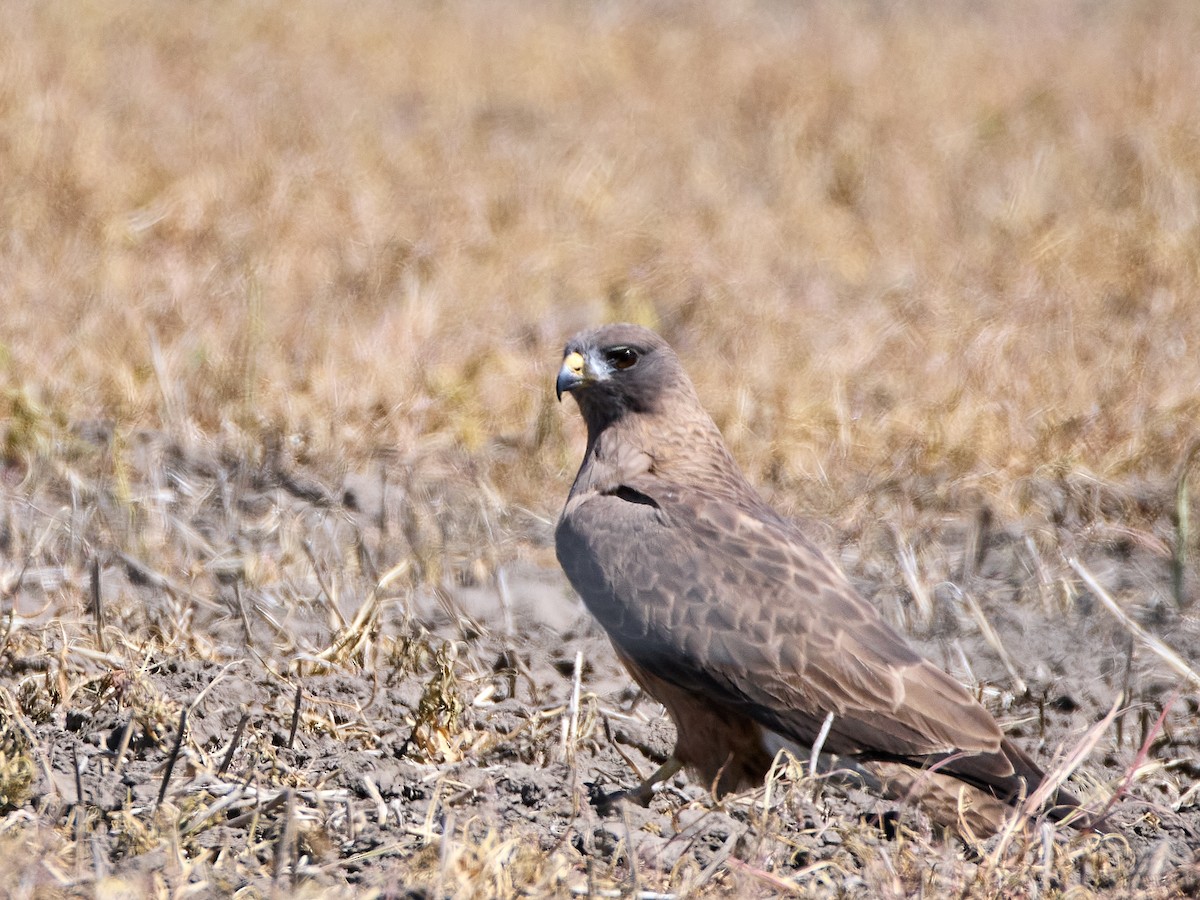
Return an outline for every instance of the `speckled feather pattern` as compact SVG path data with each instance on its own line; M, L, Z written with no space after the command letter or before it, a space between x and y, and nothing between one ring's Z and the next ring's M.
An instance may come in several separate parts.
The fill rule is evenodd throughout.
M669 711L678 731L676 757L722 791L750 786L764 777L771 758L762 750L764 729L803 747L813 744L829 711L835 716L823 749L841 756L902 763L919 768L941 763L942 771L1011 803L1044 777L1035 764L1003 738L997 723L963 686L915 652L853 588L838 567L796 528L766 505L739 470L673 351L655 333L631 325L603 327L574 338L566 349L596 362L611 347L635 347L638 362L626 370L608 369L573 392L588 426L588 448L556 530L557 555L567 576L605 630L634 678ZM1074 807L1073 798L1061 790L1057 804Z

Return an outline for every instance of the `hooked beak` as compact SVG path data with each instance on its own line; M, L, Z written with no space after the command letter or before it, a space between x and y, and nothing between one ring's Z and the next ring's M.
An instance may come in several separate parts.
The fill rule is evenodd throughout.
M571 352L564 359L556 380L556 391L557 397L560 402L564 393L569 393L584 384L592 380L585 372L585 359L579 352Z

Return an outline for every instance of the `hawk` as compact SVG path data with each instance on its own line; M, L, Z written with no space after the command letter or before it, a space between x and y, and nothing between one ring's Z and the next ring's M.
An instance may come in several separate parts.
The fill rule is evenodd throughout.
M920 655L857 593L841 570L795 526L765 503L740 471L676 355L660 336L639 326L620 323L581 333L567 343L555 390L573 395L588 429L585 455L556 528L556 555L569 580L609 636L618 656L641 688L665 707L678 733L673 755L647 782L615 796L649 803L653 784L686 767L720 795L762 783L779 748L820 748L869 774L870 785L888 796L918 798L934 819L951 826L969 794L982 821L994 829L1006 811L1038 787L1046 776L1033 760L1006 738L995 720L964 686ZM1044 811L1058 821L1079 807L1076 798L1058 788Z

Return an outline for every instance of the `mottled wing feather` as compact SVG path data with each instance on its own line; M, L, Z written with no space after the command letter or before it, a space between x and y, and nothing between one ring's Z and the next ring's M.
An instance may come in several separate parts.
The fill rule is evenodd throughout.
M983 753L981 778L1011 774L1002 756L990 756L1000 749L1001 735L993 720L962 686L918 655L857 595L840 571L794 528L753 498L744 503L680 487L645 473L604 494L591 493L572 499L559 525L559 557L569 577L623 653L664 680L703 692L803 745L813 743L829 711L836 715L824 747L833 753L931 758L956 751Z

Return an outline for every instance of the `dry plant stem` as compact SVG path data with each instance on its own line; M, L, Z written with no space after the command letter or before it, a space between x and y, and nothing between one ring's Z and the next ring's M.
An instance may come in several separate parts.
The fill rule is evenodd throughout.
M1041 888L1044 895L1050 891L1052 865L1054 854L1054 828L1048 821L1040 824L1040 832L1042 848L1042 859Z
M1084 761L1116 717L1120 709L1123 698L1118 697L1105 717L1088 729L1066 758L1049 772L1038 787L1025 801L1024 811L1027 816L1033 817L1042 809L1054 793Z
M721 848L713 856L711 860L700 873L694 885L698 889L707 884L731 856L741 837L741 832L731 831Z
M228 769L232 761L235 752L240 742L243 731L250 718L249 713L243 713L236 726L228 747L220 765L217 771L217 776L222 777Z
M362 573L370 583L378 583L378 572L374 557L363 537L361 529L355 527L355 551Z
M1095 819L1102 822L1107 816L1118 799L1126 795L1136 775L1147 759L1153 742L1164 727L1167 715L1170 709L1179 698L1181 691L1178 687L1164 705L1153 726L1146 732L1138 752L1126 772L1124 780L1118 789L1112 795L1101 810L1096 814Z
M508 586L507 574L504 564L496 568L495 580L499 601L501 606L503 627L505 636L511 640L516 634L512 611L512 601Z
M1127 630L1161 659L1174 671L1194 687L1200 687L1200 675L1194 670L1172 649L1163 642L1146 631L1124 611L1086 568L1078 560L1068 557L1067 562L1081 577L1093 593Z
M157 588L167 593L171 598L177 602L184 599L194 604L202 606L213 611L219 610L219 606L212 601L193 592L183 587L167 576L162 574L129 554L119 551L115 551L116 557L129 569L137 573L138 577Z
M100 561L98 556L93 556L90 566L90 574L91 604L94 621L97 647L103 653L107 652L103 632L103 616Z
M303 548L312 568L312 572L317 579L321 594L324 598L332 616L336 619L337 627L343 630L347 628L347 622L341 611L337 601L336 591L331 589L325 580L324 569L318 562L313 549L311 540L306 539L301 542Z
M384 803L383 794L379 794L379 789L373 779L369 774L362 776L362 786L376 807L376 823L382 825L388 823L388 804Z
M22 582L29 567L30 557L26 557L21 570L11 585L0 594L0 600L10 601L4 626L3 634L0 638L0 651L4 650L8 645L16 616L16 599L20 590Z
M630 800L643 807L649 807L655 793L655 786L669 779L683 769L683 763L671 755L667 761L639 785L631 789L614 793L601 798L598 804L602 809L610 807L617 801Z
M988 871L996 871L1011 841L1024 824L1038 815L1049 799L1091 752L1105 731L1117 716L1122 698L1118 698L1104 718L1089 729L1063 761L1049 772L1035 791L1030 794L1014 815L1009 816L998 841L987 861ZM1100 824L1097 818L1086 823L1091 826Z
M77 799L73 812L75 839L75 855L76 877L81 880L83 872L84 858L83 850L85 846L86 807L83 801L82 788L82 776L78 757L77 748L72 746L72 760L76 785Z
M132 735L135 722L135 716L132 711L128 717L121 734L116 752L113 775L114 779L119 778L124 764L126 752L127 752Z
M242 582L238 577L233 584L234 601L243 630L243 635L247 648L250 648L252 644L252 634L248 616L246 610L242 595Z
M228 810L251 809L255 815L262 806L262 791L243 785L231 784L227 785L210 785L208 789L215 793L226 792L217 801L206 808L202 813L188 822L181 829L181 834L187 835L200 831L205 823ZM223 820L223 824L228 825L237 820L231 817ZM276 798L282 796L283 792L276 792Z
M818 771L819 759L821 751L830 731L835 718L834 714L831 710L826 716L817 737L812 746L809 762L809 773L810 777L815 777Z
M632 771L640 783L646 780L642 774L641 769L629 755L622 749L621 745L614 736L609 715L605 713L602 719L605 734L605 738L628 768Z
M913 546L902 538L898 529L893 528L893 533L901 566L901 572L916 605L919 621L923 624L930 622L933 614L933 605L928 591L919 573L916 552Z
M1189 535L1189 495L1186 470L1179 478L1176 503L1176 531L1172 559L1172 580L1173 592L1177 607L1183 609L1187 604L1185 593L1185 580Z
M295 693L293 709L287 743L286 745L288 749L293 749L294 742L299 722L302 698L302 684L297 684Z
M480 621L468 613L444 585L439 583L431 585L432 591L449 620L454 624L458 631L459 639L470 646L472 633L477 634L486 633L487 629Z
M641 891L640 875L636 849L636 845L633 840L628 808L622 805L621 812L625 836L624 849L629 869L629 886L632 893L637 894Z
M169 782L177 759L180 753L185 734L189 708L186 706L181 709L175 742L168 757L156 803L156 806L161 806L165 798Z
M1053 581L1042 558L1042 556L1032 535L1026 532L1023 539L1023 543L1027 551L1029 559L1036 574L1039 598L1043 607L1049 612L1052 608L1051 599L1053 595Z
M450 856L455 830L456 818L454 812L447 812L442 822L441 839L439 849L439 862L437 883L435 896L441 896L445 893L443 887L447 882L447 878Z
M171 376L159 341L154 329L148 328L148 344L156 383L159 389L163 404L165 419L175 429L181 431L186 421L182 411L183 402L179 399L178 385Z
M208 694L222 681L226 678L231 670L243 664L245 660L239 659L234 659L227 663L222 668L196 696L188 706L189 711L194 711L203 701Z
M1200 780L1190 786L1172 805L1172 809L1179 810L1194 805L1197 797L1200 796Z
M1175 538L1172 556L1172 586L1177 608L1183 609L1191 602L1186 593L1186 569L1190 539L1190 502L1189 479L1190 471L1195 460L1200 451L1200 440L1195 440L1188 449L1180 466L1176 482L1175 507Z
M255 804L249 812L229 820L224 823L227 827L239 827L258 822L261 817L273 811L287 802L289 788L279 792L265 803L260 804L261 796L258 792L254 792ZM255 827L250 831L257 831ZM245 790L245 784L241 788Z
M360 608L347 628L341 632L330 646L318 654L318 658L328 662L341 663L358 657L366 647L377 619L382 601L382 592L399 578L409 573L412 564L410 559L404 559L383 575ZM405 604L405 618L411 617L411 604Z
M578 736L579 720L579 710L583 661L582 651L577 651L574 660L572 683L572 689L562 730L562 749L564 760L573 764Z
M1027 684L1019 674L1013 660L977 601L971 592L962 590L954 585L949 585L967 605L978 625L986 641L996 652L1012 680L1015 692L1020 695L1027 692Z
M1131 633L1127 635L1126 662L1123 680L1121 695L1125 709L1119 717L1116 724L1117 746L1121 746L1123 742L1125 717L1133 703L1133 695L1132 688L1136 643L1135 636Z
M284 810L282 827L275 847L273 877L277 883L283 876L291 863L291 873L294 880L296 874L294 863L296 858L295 847L296 838L295 817L295 795L293 789L289 788L284 791Z
M989 548L989 541L993 525L993 513L991 507L985 504L981 506L973 521L969 549L970 570L969 577L973 577L981 569ZM963 584L969 584L969 578L965 578ZM966 556L964 562L964 569L968 565Z
M769 828L769 817L772 807L773 793L779 778L789 765L790 756L785 749L781 749L775 756L764 780L761 805L762 813L759 825L760 834L765 836Z
M782 891L789 894L800 893L804 890L798 880L802 875L828 867L830 863L821 863L810 866L798 873L796 881L784 879L735 858L729 858L726 863L732 870L746 874L766 884L776 890Z

